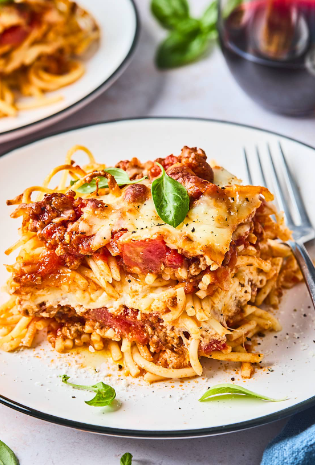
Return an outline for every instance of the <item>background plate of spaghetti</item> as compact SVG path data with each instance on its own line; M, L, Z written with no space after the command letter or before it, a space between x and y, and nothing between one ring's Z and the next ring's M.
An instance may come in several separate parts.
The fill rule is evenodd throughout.
M272 203L272 194L260 185L257 175L253 186L247 186L243 149L245 143L254 169L256 144L264 156L263 163L267 167L267 141L276 153L279 139L300 187L311 218L315 222L315 210L312 178L315 166L314 149L278 135L234 124L202 120L155 118L102 123L52 136L15 150L0 159L1 264L0 279L5 284L0 303L0 344L1 402L31 415L65 425L102 433L143 437L190 437L238 430L283 417L315 403L313 388L315 380L315 315L299 270L289 250L281 241L289 238L289 232ZM288 398L282 402L267 403L251 399L227 399L203 403L197 401L210 385L232 382L273 398ZM84 404L90 395L63 385L59 376L65 374L78 384L91 385L102 380L116 389L117 398L114 408L96 409ZM22 236L17 233L23 219ZM161 165L165 170L162 184Z
M136 9L133 0L106 0L80 1L76 3L69 0L29 1L6 0L0 3L0 142L29 134L63 118L85 105L111 85L125 69L130 59L136 43L139 27Z

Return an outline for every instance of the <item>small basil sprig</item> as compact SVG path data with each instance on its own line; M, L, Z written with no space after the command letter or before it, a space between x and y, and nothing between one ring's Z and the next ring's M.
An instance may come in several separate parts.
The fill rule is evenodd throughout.
M156 58L157 66L161 69L166 69L181 66L189 63L200 57L208 48L208 40L207 35L204 34L194 33L192 37L185 37L184 39L182 34L174 30L161 45L158 50Z
M151 10L153 14L159 22L163 28L172 30L176 25L179 21L189 18L189 6L187 0L153 0L151 4Z
M243 397L260 399L260 400L272 402L278 402L283 401L288 399L286 398L280 399L276 399L272 398L256 393L245 388L240 386L228 383L223 384L219 384L209 389L198 401L203 402L213 399L217 399L219 400L222 394L237 394L240 398Z
M0 441L0 464L3 465L19 465L19 461L14 453L4 442Z
M131 454L127 452L128 453L126 453L121 457L120 461L120 465L132 465L132 458L133 458L132 454Z
M152 0L151 5L151 11L162 27L171 31L168 37L162 42L158 48L156 56L156 63L159 69L173 68L187 64L196 60L206 53L212 40L217 37L217 31L216 27L217 19L217 0L213 0L205 11L200 19L195 19L190 16L187 0Z
M116 392L111 386L107 385L102 382L100 382L94 385L89 386L79 385L68 382L69 376L65 375L61 375L62 382L76 389L92 391L96 393L95 397L88 401L84 401L88 405L98 407L102 407L111 405L116 396Z
M133 184L138 183L146 179L146 176L141 179L134 180L130 180L127 172L119 168L108 168L104 170L104 171L110 174L114 177L116 181L119 186ZM96 190L96 181L94 177L90 183L86 183L81 186L77 190L78 192L87 194L92 193ZM99 176L98 179L99 179L98 188L108 188L108 181L106 177ZM70 183L72 187L77 181L72 181Z
M187 191L184 186L167 175L163 167L158 162L157 165L161 168L162 172L161 176L154 180L151 187L152 197L157 213L164 222L176 228L185 218L189 210L190 200Z

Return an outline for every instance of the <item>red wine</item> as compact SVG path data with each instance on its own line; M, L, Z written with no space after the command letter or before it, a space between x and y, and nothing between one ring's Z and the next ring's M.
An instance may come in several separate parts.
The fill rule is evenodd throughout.
M221 46L229 68L235 78L244 91L258 103L276 112L292 115L303 115L315 112L315 0L256 0L237 7L224 18L222 10L219 20L219 32Z

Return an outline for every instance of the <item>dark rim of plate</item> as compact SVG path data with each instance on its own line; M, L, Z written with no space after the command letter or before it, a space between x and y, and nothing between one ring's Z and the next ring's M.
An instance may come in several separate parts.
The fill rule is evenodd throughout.
M207 428L167 431L133 430L94 425L62 418L39 411L21 404L15 401L5 397L0 394L0 403L4 405L27 415L56 424L77 429L84 431L112 436L152 439L170 439L193 438L216 435L235 432L262 425L283 419L289 416L300 412L315 405L315 396L312 397L295 405L274 413L266 415L250 420L239 422L233 424ZM79 126L40 137L26 144L22 144L2 155L7 157L11 153L17 150L28 146L45 139L85 128L96 126L102 126L106 124L115 124L124 123L129 121L160 120L197 121L230 125L259 131L280 137L297 143L305 147L315 150L315 148L305 143L284 135L271 131L248 125L222 120L188 117L139 117L106 121Z
M135 0L128 0L130 3L132 5L135 17L135 30L133 39L128 52L123 60L114 72L99 86L87 95L83 97L79 100L67 107L55 113L46 117L33 122L4 132L0 132L0 139L2 135L3 136L29 128L45 122L45 128L49 120L53 120L57 118L63 119L67 114L68 112L72 112L76 106L80 106L87 100L86 104L92 101L97 94L101 93L103 88L107 88L110 83L114 83L119 77L123 69L128 65L137 45L140 32L140 20L138 10L135 4ZM9 140L5 142L10 142L10 138ZM27 134L23 135L27 137ZM51 122L54 124L54 121Z

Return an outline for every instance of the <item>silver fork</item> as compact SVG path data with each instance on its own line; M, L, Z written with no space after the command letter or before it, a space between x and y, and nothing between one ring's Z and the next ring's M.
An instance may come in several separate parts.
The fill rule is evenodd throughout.
M281 169L284 181L287 187L287 192L281 188L281 183L276 168L269 144L268 145L269 165L271 170L264 169L258 147L256 149L258 162L258 166L263 183L270 191L274 190L277 203L280 211L284 211L287 226L291 229L294 240L291 240L287 242L291 248L300 267L310 294L315 309L315 268L309 255L304 245L305 242L315 238L315 231L310 221L300 194L286 161L281 143L279 142ZM244 149L245 160L249 183L253 185L253 180L246 150ZM293 217L290 205L295 209L295 220ZM271 176L272 184L270 181Z

